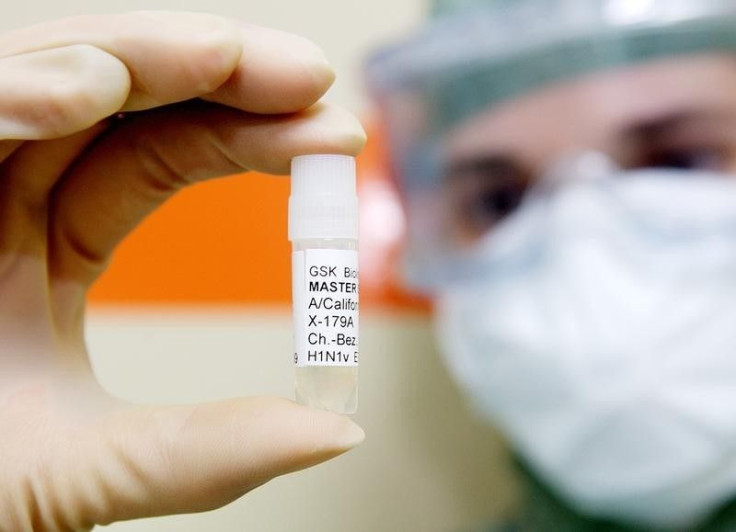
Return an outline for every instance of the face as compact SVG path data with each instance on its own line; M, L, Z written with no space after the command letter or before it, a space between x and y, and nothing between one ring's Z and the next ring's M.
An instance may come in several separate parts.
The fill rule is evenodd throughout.
M622 169L667 168L679 170L705 170L736 174L736 57L724 54L671 59L591 76L577 81L551 86L505 103L478 115L448 132L444 143L445 157L443 197L453 239L461 247L471 245L517 208L525 192L557 163L582 152L596 151L605 154Z

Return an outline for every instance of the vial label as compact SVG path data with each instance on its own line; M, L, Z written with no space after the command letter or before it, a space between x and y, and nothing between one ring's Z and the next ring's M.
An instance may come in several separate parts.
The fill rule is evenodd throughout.
M358 252L352 250L310 249L294 252L292 257L293 277L293 299L295 323L294 342L295 346L294 363L299 366L357 366L359 357L358 334L358 287Z

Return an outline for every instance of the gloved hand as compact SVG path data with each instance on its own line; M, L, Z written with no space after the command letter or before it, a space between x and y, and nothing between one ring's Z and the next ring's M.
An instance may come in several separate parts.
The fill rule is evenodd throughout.
M86 291L104 269L116 245L148 214L180 188L195 181L248 170L286 174L292 155L320 152L356 154L364 142L363 130L351 114L317 102L334 78L320 50L299 37L202 14L138 13L125 15L72 18L14 31L0 38L0 532L88 530L97 524L146 516L206 510L225 504L278 475L307 467L342 453L362 441L363 432L346 417L311 410L276 398L237 399L208 405L160 407L135 406L107 395L96 383L88 359L83 335Z

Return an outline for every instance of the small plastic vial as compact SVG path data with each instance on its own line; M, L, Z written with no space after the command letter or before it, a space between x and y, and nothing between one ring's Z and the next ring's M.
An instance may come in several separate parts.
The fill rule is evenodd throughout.
M295 399L301 404L338 413L354 413L357 409L357 394L359 351L358 334L359 327L358 208L354 158L341 155L308 155L293 158L291 170L291 195L289 201L289 238L292 243L292 285L294 324Z

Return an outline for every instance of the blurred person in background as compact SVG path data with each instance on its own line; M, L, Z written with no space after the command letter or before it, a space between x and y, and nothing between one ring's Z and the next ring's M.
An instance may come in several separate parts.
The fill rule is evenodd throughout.
M505 433L529 482L514 525L489 529L537 532L654 530L683 531L736 530L736 54L736 1L716 0L434 0L432 23L416 36L377 53L368 63L368 78L389 136L393 172L398 184L408 224L406 279L435 300L438 334L450 368L477 410Z

